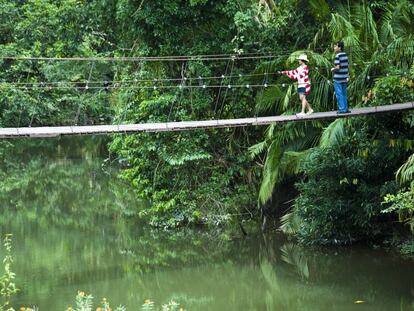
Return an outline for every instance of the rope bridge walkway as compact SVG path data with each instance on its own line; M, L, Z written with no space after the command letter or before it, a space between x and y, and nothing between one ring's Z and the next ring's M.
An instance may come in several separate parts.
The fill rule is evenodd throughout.
M155 132L176 131L199 129L223 128L236 127L267 125L275 123L279 123L307 121L342 118L375 114L414 110L414 102L396 104L372 107L356 108L349 111L351 113L339 114L335 111L325 112L316 112L310 115L303 116L287 115L233 119L194 121L168 122L158 123L130 124L106 125L76 126L42 127L0 128L0 138L39 137L56 137L62 135L90 135L120 133Z

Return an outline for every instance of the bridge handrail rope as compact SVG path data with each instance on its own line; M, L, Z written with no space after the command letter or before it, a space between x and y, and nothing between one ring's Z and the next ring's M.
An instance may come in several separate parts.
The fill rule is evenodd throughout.
M192 85L178 84L176 85L157 85L155 89L195 89L199 89L220 88L224 86L222 84L218 85L211 85L207 84L199 85ZM120 89L154 89L154 85L147 86L139 85L129 85L125 86L121 84L117 86L88 86L87 90ZM244 84L238 84L230 85L230 88L260 88L264 86L266 87L277 86L285 87L296 83L292 82L281 83L279 81L278 83L260 84L252 84L248 83ZM50 86L46 87L44 86L40 87L36 86L17 86L13 88L17 89L36 89L41 90L64 89L72 89L75 87L67 86ZM370 75L366 77L367 82L368 81L376 78L396 76L403 77L408 75L406 71L405 73L392 74ZM315 81L311 82L312 85L316 85L330 82L332 83L330 79L326 79L320 82ZM77 88L85 89L85 87L79 87ZM14 86L12 83L7 85Z
M176 87L179 85L163 85L159 83L170 81L182 81L184 78L186 81L217 80L221 81L225 79L241 78L258 77L272 75L277 75L279 72L263 72L265 73L246 74L230 75L222 74L221 76L197 77L191 77L156 79L145 79L123 80L101 80L93 81L89 80L83 81L44 81L22 82L16 82L0 81L0 86L13 86L18 89L22 89L40 87L45 88L66 89L72 87L82 87L94 89L106 89L117 88L123 84L138 84L138 82L152 82L156 84L141 87L146 88L151 88L155 89L160 88L165 88ZM374 75L369 75L367 79L383 76L392 76L399 75L403 76L408 74L407 69L396 74ZM209 86L205 83L199 87L205 88ZM318 70L319 66L314 69ZM198 87L192 85L190 87ZM94 85L99 84L99 87Z
M180 81L183 79L181 78L160 78L144 79L122 80L106 80L88 81L89 83L94 84L100 84L109 83L111 84L124 83L151 82L156 83L160 82L175 81ZM39 85L43 86L65 84L75 84L75 85L79 84L83 85L87 81L44 81L22 82L14 82L4 81L0 83L14 85ZM204 77L200 76L196 77L186 77L187 80L220 80L224 78L233 78L240 77L238 78L252 77L256 77L264 75L264 73L251 73L249 74L227 75L223 74L219 76L208 76ZM278 72L270 72L266 74L273 75L278 74ZM313 68L318 71L321 66L317 66ZM376 61L371 64L380 64ZM353 65L354 67L358 66L355 62ZM365 65L371 63L366 63Z

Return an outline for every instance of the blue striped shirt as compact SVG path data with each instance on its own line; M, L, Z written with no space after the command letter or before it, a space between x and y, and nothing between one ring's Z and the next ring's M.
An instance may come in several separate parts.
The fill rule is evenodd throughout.
M334 70L334 81L339 82L341 83L346 82L349 77L349 64L348 55L344 52L339 52L335 57L335 67L339 65L339 69Z

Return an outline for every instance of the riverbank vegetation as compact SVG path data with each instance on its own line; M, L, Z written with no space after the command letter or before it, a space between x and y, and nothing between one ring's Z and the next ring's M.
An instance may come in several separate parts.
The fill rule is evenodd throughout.
M414 4L410 1L323 1L194 0L188 1L171 0L137 1L120 0L90 1L4 1L0 3L1 30L0 51L0 103L2 127L83 124L136 123L237 118L295 113L299 107L295 86L276 72L294 66L297 55L305 52L310 60L312 91L309 99L316 112L336 109L331 82L332 43L343 39L351 61L351 79L348 87L350 108L414 101L414 21ZM125 209L129 216L142 219L156 227L168 228L205 224L215 226L282 217L281 229L305 243L315 244L350 243L357 241L383 240L399 232L407 241L403 248L406 253L412 250L414 205L413 158L414 116L412 112L386 115L257 127L127 135L115 135L111 138L109 159L122 165L121 177L133 186L138 197L149 202L136 210ZM11 193L22 187L29 191L40 171L26 178L27 185L7 177L22 170L10 164L2 176L2 187ZM131 62L109 61L105 57L171 56L188 55L195 57L172 61L144 60ZM211 61L195 55L229 54L235 57ZM90 61L54 61L55 57L89 57ZM10 150L7 144L2 144L2 150ZM21 57L46 57L27 60ZM55 169L64 174L64 167Z
M4 268L4 272L0 279L0 311L13 311L17 310L24 311L36 311L39 309L35 306L22 306L17 309L12 307L11 300L19 291L15 283L16 274L12 270L13 257L12 250L12 234L6 234L3 240L3 247L5 250L5 255L2 259L2 271ZM126 311L126 308L122 305L112 309L109 302L106 298L102 298L102 301L95 308L94 297L90 294L88 294L83 291L78 291L76 296L74 305L67 307L66 311L90 311L94 310L101 311ZM180 304L173 300L168 303L161 306L157 306L154 301L147 298L139 309L144 310L180 311L184 311Z
M16 287L15 280L15 274L12 269L13 258L12 253L12 234L6 234L3 240L3 247L5 251L5 255L2 259L2 270L4 269L3 273L0 277L0 310L3 311L10 310L10 301L12 297L18 292L18 288Z

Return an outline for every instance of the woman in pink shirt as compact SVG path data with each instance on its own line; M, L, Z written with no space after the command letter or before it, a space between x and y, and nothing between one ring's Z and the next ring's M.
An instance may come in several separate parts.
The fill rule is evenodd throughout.
M297 69L289 71L281 71L282 74L286 74L290 78L298 81L298 92L300 100L301 100L302 106L301 112L296 114L298 116L304 116L313 113L313 110L310 105L305 96L310 93L311 86L310 88L310 82L308 74L309 72L307 64L308 60L307 55L301 54L297 59L300 65ZM307 108L308 112L306 114L305 111Z

